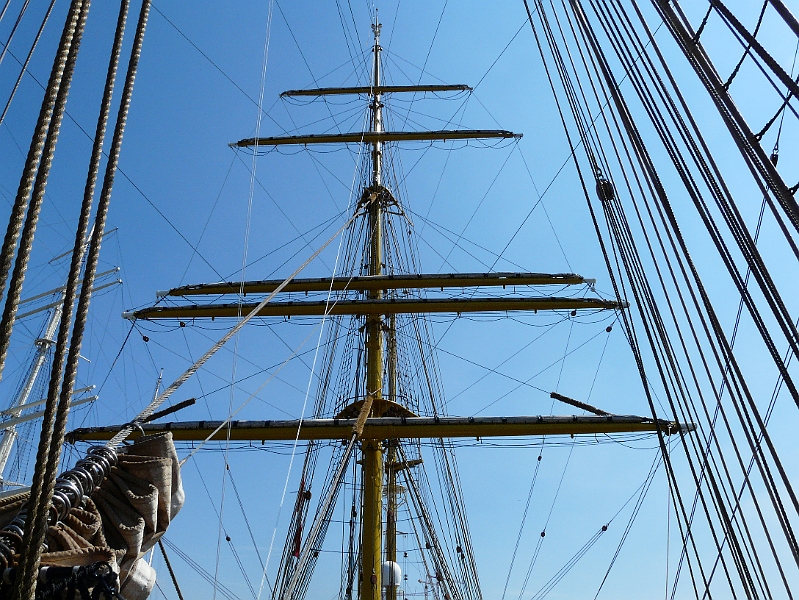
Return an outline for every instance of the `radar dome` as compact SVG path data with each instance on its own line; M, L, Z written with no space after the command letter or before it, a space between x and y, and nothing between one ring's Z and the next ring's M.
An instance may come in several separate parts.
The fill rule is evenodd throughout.
M390 561L385 561L382 565L381 573L382 577L382 583L383 587L396 587L400 585L401 579L401 568L396 562Z

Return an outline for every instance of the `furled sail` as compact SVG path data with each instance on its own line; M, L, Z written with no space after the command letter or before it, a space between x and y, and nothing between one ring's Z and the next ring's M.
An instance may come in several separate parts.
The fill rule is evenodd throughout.
M143 600L148 597L155 583L155 571L142 557L156 544L183 505L184 497L178 459L170 432L140 438L130 445L118 449L118 459L102 483L80 506L71 509L66 518L49 527L46 540L47 547L42 556L37 597L71 598L80 597L81 586L90 594L97 585L108 586L127 600ZM4 527L14 519L28 499L28 491L0 499L0 527ZM0 598L10 595L16 564L9 564L5 570L0 588ZM87 567L79 573L71 567ZM58 567L69 567L68 572Z

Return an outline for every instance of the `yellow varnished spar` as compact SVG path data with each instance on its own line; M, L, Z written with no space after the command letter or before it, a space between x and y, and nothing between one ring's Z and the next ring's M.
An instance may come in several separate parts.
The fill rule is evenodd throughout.
M515 297L499 298L467 298L463 299L433 298L398 299L377 297L374 291L370 291L367 300L309 301L272 302L265 305L258 311L257 316L266 317L316 316L331 315L367 315L379 318L384 315L397 314L474 313L552 310L613 310L626 307L618 302L596 298L569 298L547 297L519 298ZM160 319L236 318L241 314L246 314L256 308L257 304L207 304L172 306L156 306L135 311L126 315L130 318L151 320Z
M189 285L173 288L158 295L180 297L198 295L243 294L260 294L274 292L280 285L283 292L307 292L326 293L333 291L409 290L413 289L503 286L556 285L572 285L590 283L595 281L572 273L557 273L490 272L484 273L387 274L376 276L305 278L297 278L284 285L285 280L281 279L242 282L234 281Z
M693 425L664 420L654 421L648 417L622 415L590 416L540 416L475 417L371 417L365 421L361 438L383 440L398 439L520 437L547 435L593 435L627 433L653 433L659 430L665 435L695 430ZM241 441L340 440L351 437L356 419L335 419L325 419L250 421L202 421L155 424L149 423L141 425L141 431L148 435L169 430L176 441L222 441L226 440ZM121 427L117 425L76 429L68 434L69 441L108 441ZM131 440L138 436L133 432Z

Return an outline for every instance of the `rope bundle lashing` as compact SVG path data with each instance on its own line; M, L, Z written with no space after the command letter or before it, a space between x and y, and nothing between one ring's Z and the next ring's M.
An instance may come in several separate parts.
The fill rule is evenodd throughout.
M89 448L86 457L76 462L75 466L57 477L47 522L52 526L66 518L71 509L83 506L85 500L95 489L101 485L112 469L118 462L117 452L105 446L96 445ZM28 511L27 501L11 522L0 531L0 561L5 561L6 566L12 564L13 555L19 552Z

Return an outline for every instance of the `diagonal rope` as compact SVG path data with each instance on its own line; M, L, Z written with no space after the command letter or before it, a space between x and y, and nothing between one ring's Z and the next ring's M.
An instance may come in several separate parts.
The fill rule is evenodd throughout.
M241 276L241 280L237 302L237 318L241 320L248 254L253 202L254 198L258 153L253 153L250 175L243 245ZM256 119L255 135L259 138L263 119L263 105L270 44L271 39L273 6L274 2L270 0L268 6L266 28L264 43ZM223 532L223 518L227 476L227 471L223 470L222 475L218 534L214 578L215 584L218 579L221 553L221 544ZM228 415L232 413L235 394L235 388L238 357L238 347L240 339L236 334L233 350L230 385ZM224 464L228 464L231 429L228 423L226 434L224 457ZM255 599L255 592L247 579L247 581ZM213 600L216 598L216 586L214 586Z
M286 279L268 296L263 300L193 364L160 395L137 416L136 420L139 421L149 416L157 409L222 347L248 323L307 266L344 230L362 213L356 212L344 225ZM116 448L135 428L134 424L128 424L107 443L108 448Z
M37 47L42 34L51 14L56 0L51 0L38 31L32 43L27 56L24 62L21 66L20 72L10 93L6 104L0 117L0 125L4 121L13 100L19 87L23 77L26 72L34 52Z

